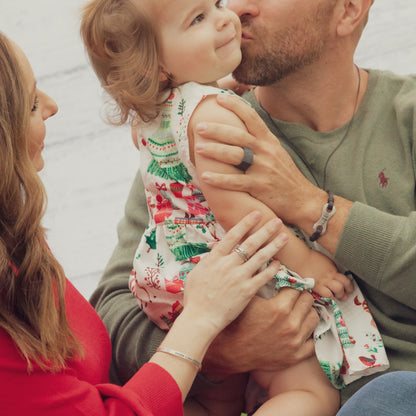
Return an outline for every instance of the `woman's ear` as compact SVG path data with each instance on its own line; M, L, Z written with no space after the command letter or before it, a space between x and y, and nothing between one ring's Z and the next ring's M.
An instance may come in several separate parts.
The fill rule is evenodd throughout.
M363 28L368 16L368 12L374 0L342 0L341 3L342 10L341 11L341 15L337 27L337 34L342 37L348 36L355 32L356 28L362 24L363 24Z

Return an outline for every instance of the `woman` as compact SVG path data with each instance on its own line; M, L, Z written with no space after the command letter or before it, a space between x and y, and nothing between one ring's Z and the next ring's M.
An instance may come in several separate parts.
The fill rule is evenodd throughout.
M45 192L37 173L44 165L42 154L45 132L44 121L58 112L53 100L37 88L30 64L19 47L0 33L0 251L0 414L56 416L97 415L181 415L183 401L194 379L206 350L217 334L241 312L259 288L272 278L279 264L274 262L260 273L255 274L261 265L275 254L284 243L284 236L275 238L281 222L274 220L246 239L242 238L260 221L260 213L252 213L236 226L190 274L187 281L184 310L175 323L161 346L148 363L123 387L108 384L108 372L111 356L110 342L104 327L95 311L66 279L62 269L46 245L41 219L44 212ZM239 241L252 258L245 262L233 249Z

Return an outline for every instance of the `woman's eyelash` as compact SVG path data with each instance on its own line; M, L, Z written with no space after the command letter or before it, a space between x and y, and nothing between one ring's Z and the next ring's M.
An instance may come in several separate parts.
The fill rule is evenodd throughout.
M33 112L37 110L39 104L39 100L37 96L36 96L34 100L34 102L33 106L31 110Z

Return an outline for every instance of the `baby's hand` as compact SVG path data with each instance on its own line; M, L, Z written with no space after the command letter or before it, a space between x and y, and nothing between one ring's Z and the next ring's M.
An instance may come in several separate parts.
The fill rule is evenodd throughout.
M337 272L332 274L330 273L322 279L315 279L315 285L313 291L323 297L334 298L341 300L346 300L348 296L353 290L353 283L348 277L343 274Z
M312 254L308 272L304 274L304 276L313 277L315 281L315 285L313 291L323 297L334 298L341 300L346 300L348 296L354 289L352 281L346 276L338 272L336 267L332 261L327 257L320 253L312 251L311 254Z

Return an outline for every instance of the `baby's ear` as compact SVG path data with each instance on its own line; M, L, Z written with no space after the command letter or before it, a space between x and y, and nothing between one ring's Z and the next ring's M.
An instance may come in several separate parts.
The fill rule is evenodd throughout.
M167 71L165 69L162 64L159 68L159 80L160 82L171 81L172 79L172 75Z
M163 68L164 67L160 67L159 72L159 82L163 82L168 80L168 75Z
M159 68L159 81L164 88L171 88L175 85L177 85L175 82L173 74L172 74L165 70L165 69L162 64Z

